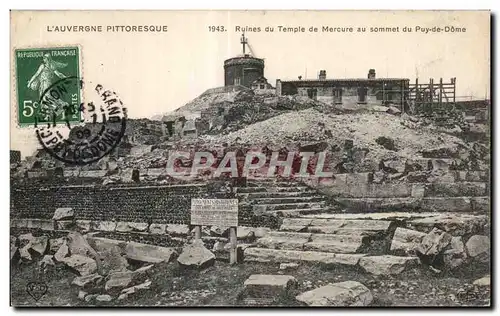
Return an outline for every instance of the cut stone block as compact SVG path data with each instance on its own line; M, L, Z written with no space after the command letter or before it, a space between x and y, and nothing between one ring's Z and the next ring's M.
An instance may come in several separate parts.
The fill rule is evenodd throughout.
M449 245L452 238L451 235L437 228L433 228L431 232L430 232L423 238L421 242L418 246L416 250L420 253L427 256L435 256L440 253L441 253L443 249Z
M286 297L291 289L297 284L296 280L293 276L287 275L264 275L258 274L256 275L251 275L244 283L244 289L245 301L248 302L266 305L270 304L274 301L282 297Z
M388 255L384 255L382 256L366 256L360 259L359 264L364 270L370 273L377 275L391 275L398 274L402 272L406 269L415 264L419 263L419 259L416 257L403 257Z
M91 224L91 229L98 231L102 231L111 232L115 231L116 227L116 222L110 221L92 221Z
M422 240L426 235L425 233L409 229L398 227L395 231L391 244L390 251L403 251L409 254L414 254L415 249L416 249Z
M311 234L309 233L301 233L275 232L271 231L266 237L261 238L257 240L257 244L263 247L275 249L303 249L304 244L310 240Z
M129 259L142 262L149 263L169 262L173 259L176 254L175 250L172 248L161 247L152 245L139 243L135 242L130 242L125 246L126 257Z
M313 234L311 238L313 240L304 245L304 249L307 250L328 252L339 253L355 253L362 247L363 243L363 236L357 235L346 235L324 234Z
M365 254L338 254L322 252L310 251L281 250L260 248L246 248L244 251L244 261L251 262L288 262L292 261L297 262L303 261L308 262L316 262L328 264L357 265L359 261Z
M118 222L116 226L116 231L121 232L147 232L149 224L145 223L127 222Z
M172 236L185 236L189 235L190 232L189 227L188 225L180 224L170 224L166 226L166 233Z
M167 225L165 224L154 224L154 223L150 225L149 230L151 234L153 234L162 235L166 233L166 229Z
M347 281L338 283L329 284L310 291L305 292L295 297L297 300L306 304L309 306L368 306L373 301L373 297L369 289L361 283L354 281Z

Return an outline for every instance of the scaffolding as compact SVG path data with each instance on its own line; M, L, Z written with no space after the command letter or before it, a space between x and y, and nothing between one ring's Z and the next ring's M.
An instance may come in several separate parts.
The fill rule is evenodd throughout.
M443 105L449 105L454 106L456 102L456 78L451 78L449 82L445 83L441 77L437 85L431 77L428 83L419 83L418 77L413 84L409 84L408 95L409 112L411 113L432 112L438 109L443 109Z

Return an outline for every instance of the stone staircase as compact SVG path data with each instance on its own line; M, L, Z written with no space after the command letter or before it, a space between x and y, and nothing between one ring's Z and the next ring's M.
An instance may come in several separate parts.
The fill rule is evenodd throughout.
M241 207L256 213L272 214L280 218L280 226L271 230L250 243L242 241L244 260L248 262L314 262L355 266L359 266L368 272L378 274L390 274L399 273L408 267L418 264L419 260L412 251L406 251L414 246L411 234L406 238L393 242L396 229L410 229L421 237L428 233L435 226L455 236L463 236L464 240L473 234L487 234L489 197L482 193L464 197L444 196L434 193L435 185L430 186L429 195L416 198L411 196L404 198L405 202L410 200L417 204L417 210L413 207L393 209L395 198L381 198L359 197L351 200L372 204L368 207L344 207L340 208L329 203L325 195L312 188L300 183L268 180L249 181L247 187L237 188L237 196L242 199ZM375 211L372 207L373 200L390 201L390 207L384 207L383 202ZM480 208L474 207L479 199L483 200ZM345 202L346 198L339 197L333 200ZM441 207L436 207L440 201L444 202ZM433 207L425 207L426 203L430 203Z
M296 182L275 180L276 179L264 179L260 180L249 180L247 187L238 187L236 190L237 197L240 198L240 210L250 212L254 214L260 215L264 214L275 215L282 217L287 217L308 214L314 214L326 212L328 208L325 196L319 193L314 189L302 184Z

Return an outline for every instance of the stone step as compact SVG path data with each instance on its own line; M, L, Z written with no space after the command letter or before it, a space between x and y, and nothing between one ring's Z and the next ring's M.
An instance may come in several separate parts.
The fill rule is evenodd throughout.
M368 256L362 257L359 261L359 266L363 268L367 272L376 275L395 275L399 274L405 270L412 267L417 266L420 262L418 257L410 257L387 255L383 255L381 256Z
M293 197L309 197L318 196L316 191L312 190L308 191L286 192L269 192L265 191L265 192L242 193L237 193L237 197L242 197L250 199L270 198Z
M327 252L310 251L282 250L259 248L254 248L250 247L245 249L244 254L244 262L273 262L277 263L286 262L312 262L328 264L337 264L353 266L357 265L360 259L366 255L362 254L327 253Z
M261 247L274 249L297 250L309 250L326 252L356 253L363 245L364 236L356 235L323 234L316 234L296 232L288 232L272 231L264 237L257 240L257 245Z
M239 193L258 193L267 192L271 193L288 192L314 192L312 189L306 186L302 186L298 185L300 186L292 186L294 187L286 186L282 186L270 187L266 186L254 187L240 187L236 188L236 192Z
M306 222L311 219L328 219L347 220L360 219L383 220L407 220L421 218L433 217L440 215L433 212L424 212L420 213L410 212L378 212L374 213L330 213L310 214L302 215L298 218L294 218L297 220L302 219ZM443 214L454 215L459 215L462 213L456 213L448 212Z
M284 204L299 203L303 203L322 202L326 199L322 196L314 195L316 196L302 197L282 197L260 198L254 198L253 200L256 204L260 205L271 204Z
M257 180L251 180L247 182L247 185L250 186L272 187L293 187L298 186L301 184L297 182L287 181L276 181L275 179L271 178L265 178L267 179Z
M487 196L489 189L489 184L482 182L459 182L455 183L437 183L425 184L424 197L445 197L468 196Z
M481 234L489 230L488 223L489 223L489 219L488 215L457 214L448 214L444 213L426 217L413 219L406 221L406 225L408 228L428 233L435 227L437 227L455 236L471 234Z
M342 219L321 219L291 218L285 218L279 230L288 231L305 231L317 233L349 235L373 235L379 233L383 233L387 232L392 221L383 220L357 219L350 219L346 220Z
M452 182L430 183L383 183L379 184L373 183L366 183L346 184L339 181L333 181L330 183L323 183L318 186L318 190L325 194L332 197L347 198L396 198L413 197L417 198L424 197L482 196L487 196L489 191L489 184L485 182Z
M273 211L289 210L298 209L315 209L322 208L326 205L324 201L320 202L304 202L290 203L268 204L262 204L254 205L254 209L256 208L260 211L264 212Z
M423 212L485 212L489 211L489 197L428 197L424 198L336 198L335 201L341 208L348 212L378 212L382 211L391 212L402 210L408 211Z
M303 209L297 209L281 210L269 212L270 214L274 214L281 217L288 218L296 217L311 214L316 214L325 213L330 211L334 211L333 209L329 208L307 208Z

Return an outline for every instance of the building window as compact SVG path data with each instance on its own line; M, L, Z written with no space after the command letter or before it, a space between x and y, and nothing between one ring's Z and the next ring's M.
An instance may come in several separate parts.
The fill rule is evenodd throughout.
M265 85L264 84L260 84L260 89L265 89Z
M363 87L359 87L361 88L358 88L358 103L366 103L366 100L367 88Z
M333 93L333 98L334 104L342 104L342 88L334 88Z
M313 88L314 89L308 89L307 92L309 98L315 100L317 99L317 89Z
M240 85L240 78L238 77L239 78L235 78L234 81L234 85Z

